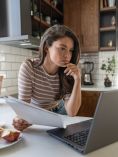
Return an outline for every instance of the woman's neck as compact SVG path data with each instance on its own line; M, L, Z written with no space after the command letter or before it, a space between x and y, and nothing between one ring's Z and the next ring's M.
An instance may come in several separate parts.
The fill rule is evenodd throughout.
M57 66L53 64L49 61L45 59L45 60L42 66L43 66L43 67L48 74L53 75L57 73L58 71L58 67Z

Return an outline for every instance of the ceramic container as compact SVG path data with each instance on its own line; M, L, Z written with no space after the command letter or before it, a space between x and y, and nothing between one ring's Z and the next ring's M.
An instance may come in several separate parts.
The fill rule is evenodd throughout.
M108 0L108 6L111 7L115 6L115 0Z

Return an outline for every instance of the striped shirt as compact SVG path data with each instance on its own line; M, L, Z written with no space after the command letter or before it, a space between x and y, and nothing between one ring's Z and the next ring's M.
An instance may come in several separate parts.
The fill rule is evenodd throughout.
M23 62L20 68L19 72L18 83L18 87L19 99L30 102L38 106L43 107L43 106L48 104L56 100L57 95L59 95L59 77L58 73L54 75L49 75L42 66L34 67L32 65L29 61L24 61L26 62Z

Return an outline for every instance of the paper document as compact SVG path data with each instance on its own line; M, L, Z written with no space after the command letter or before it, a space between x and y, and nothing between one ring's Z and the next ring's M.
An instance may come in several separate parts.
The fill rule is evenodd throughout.
M31 124L43 125L57 127L64 128L66 127L63 122L63 116L62 116L58 114L44 109L33 105L20 100L10 96L6 98L4 99L6 99L6 103L10 105L18 116L27 121Z

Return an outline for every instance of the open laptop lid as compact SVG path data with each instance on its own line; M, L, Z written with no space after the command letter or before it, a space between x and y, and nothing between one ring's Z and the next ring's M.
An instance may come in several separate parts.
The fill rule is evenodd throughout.
M118 90L115 91L101 92L101 93L97 106L94 116L94 118L89 132L89 136L88 137L86 146L84 154L85 153L91 152L91 151L104 146L112 143L118 140Z

